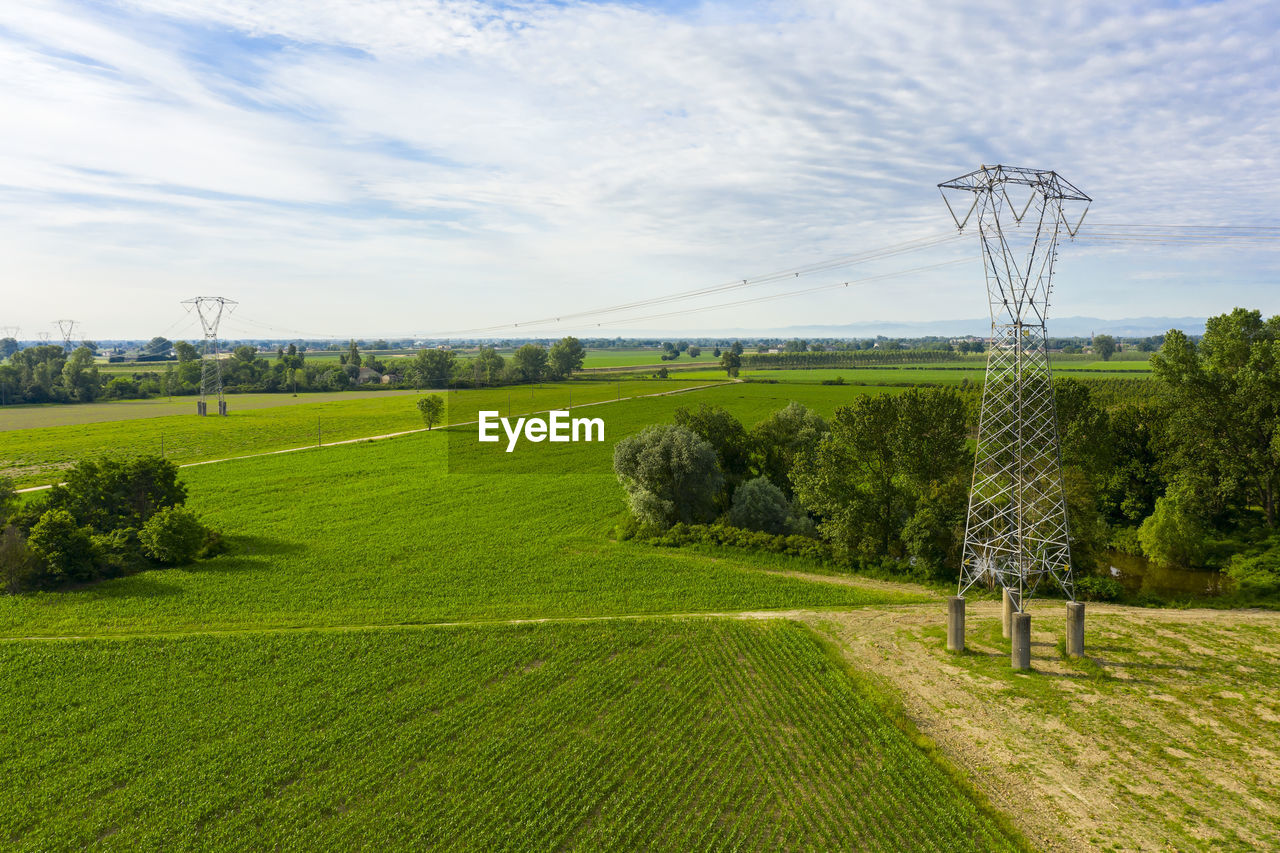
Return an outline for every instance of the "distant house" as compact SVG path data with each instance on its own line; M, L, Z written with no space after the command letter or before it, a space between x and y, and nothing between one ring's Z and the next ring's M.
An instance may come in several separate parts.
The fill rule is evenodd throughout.
M376 383L382 381L382 376L377 371L367 367L361 367L358 372L357 377L357 384L363 384Z

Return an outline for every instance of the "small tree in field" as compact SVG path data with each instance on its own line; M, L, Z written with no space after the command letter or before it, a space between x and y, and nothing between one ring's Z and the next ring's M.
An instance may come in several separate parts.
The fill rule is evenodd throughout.
M429 430L442 419L445 406L445 402L442 396L433 394L421 397L417 402L417 406Z

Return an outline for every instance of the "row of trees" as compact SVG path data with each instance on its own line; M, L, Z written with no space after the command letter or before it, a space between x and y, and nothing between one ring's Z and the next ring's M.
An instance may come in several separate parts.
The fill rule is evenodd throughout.
M0 479L0 584L6 592L52 588L131 573L155 566L178 565L219 550L221 536L205 527L195 515L184 508L187 490L177 477L177 466L161 457L143 457L125 460L107 459L82 461L66 473L66 482L51 489L44 497L20 505L10 481Z
M1280 317L1264 319L1259 312L1240 309L1210 320L1200 343L1173 330L1152 360L1152 380L1101 384L1108 393L1097 397L1092 382L1067 379L1055 382L1064 482L1076 566L1086 572L1104 564L1107 549L1127 550L1168 566L1225 568L1241 590L1257 596L1280 595ZM909 566L916 572L952 575L957 567L973 457L965 442L974 433L979 391L915 388L898 395L867 395L837 409L830 423L794 404L748 431L725 410L679 411L673 425L652 428L618 444L615 467L638 523L655 529L718 520L760 530L796 532L810 524L838 558L850 564ZM770 523L735 506L750 497L751 506L771 505ZM748 481L767 480L743 492Z
M459 359L456 351L440 348L420 350L412 359L392 361L361 353L354 340L338 359L310 359L293 344L270 355L250 345L240 345L218 363L224 388L231 392L343 391L371 381L402 387L486 386L563 379L582 367L586 350L576 338L565 337L548 348L533 343L520 347L508 360L491 347L481 348L475 359ZM60 346L36 346L13 352L7 364L0 364L0 404L67 402L138 398L199 393L202 368L199 351L184 341L172 343L178 361L166 363L162 370L140 372L129 375L111 374L98 370L91 347L81 347L69 354Z

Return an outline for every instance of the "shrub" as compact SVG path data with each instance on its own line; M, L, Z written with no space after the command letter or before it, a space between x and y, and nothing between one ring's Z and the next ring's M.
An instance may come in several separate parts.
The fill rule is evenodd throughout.
M173 565L192 562L205 543L208 532L193 513L181 508L172 507L155 514L143 527L138 536L144 554L162 564Z
M758 477L745 483L736 490L728 517L729 523L736 527L776 534L781 534L787 531L791 513L791 507L782 491L766 477Z
M30 550L40 563L40 572L46 580L54 582L73 581L92 579L96 571L90 528L79 526L71 514L63 509L50 509L45 512L31 529L27 543Z
M48 508L67 510L79 526L88 526L98 533L107 533L122 527L139 527L158 511L185 503L186 487L178 481L178 468L171 462L159 456L144 456L123 460L110 458L83 460L67 472L65 483L50 490L46 504Z
M1203 560L1205 532L1200 522L1185 509L1183 500L1171 492L1157 500L1153 514L1144 521L1137 532L1144 556L1161 565L1187 567L1199 564Z
M1115 578L1090 575L1076 578L1075 583L1076 592L1079 597L1087 601L1114 601L1120 597L1124 591L1123 585Z

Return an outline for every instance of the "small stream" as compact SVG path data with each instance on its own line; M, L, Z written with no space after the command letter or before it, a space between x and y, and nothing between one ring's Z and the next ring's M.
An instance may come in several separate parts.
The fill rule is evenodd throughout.
M1222 592L1222 573L1216 570L1188 570L1167 568L1151 563L1143 557L1114 551L1107 553L1111 576L1120 581L1129 593L1149 592L1160 595L1213 595Z

